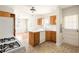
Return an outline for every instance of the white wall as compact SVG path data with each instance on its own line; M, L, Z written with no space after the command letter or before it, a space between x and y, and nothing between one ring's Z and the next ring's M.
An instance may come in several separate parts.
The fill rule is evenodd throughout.
M33 19L32 18L31 15L24 12L18 11L19 10L14 10L14 12L16 15L16 32L27 32L29 28L29 20ZM31 25L31 24L30 23L30 25Z
M35 20L35 18L36 20L35 15L31 15L28 21L28 31L36 29L36 25Z
M56 28L57 30L56 39L57 37L56 41L56 45L59 46L63 43L62 36L62 32L59 32L62 30L60 28L62 27L60 26L62 23L62 9L58 7L57 12L57 18L56 23L57 21L57 27Z
M0 5L0 11L10 12L13 13L13 9L9 7L8 7L5 5Z
M16 33L21 32L26 32L27 30L27 21L29 21L25 18L26 19L20 18L16 18Z

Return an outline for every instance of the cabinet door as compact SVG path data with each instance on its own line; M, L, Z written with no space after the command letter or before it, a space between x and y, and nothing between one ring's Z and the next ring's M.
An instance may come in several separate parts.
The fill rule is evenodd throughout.
M52 41L55 42L56 42L56 32L54 31L51 32Z
M46 41L50 41L51 39L51 32L50 31L46 31L45 35L46 37Z
M52 25L56 25L56 16L50 16L50 24Z
M36 32L35 31L34 36L35 45L38 45L40 40L40 32Z
M30 32L29 33L29 44L33 46L34 46L34 33Z
M42 25L42 18L38 18L37 21L37 25Z

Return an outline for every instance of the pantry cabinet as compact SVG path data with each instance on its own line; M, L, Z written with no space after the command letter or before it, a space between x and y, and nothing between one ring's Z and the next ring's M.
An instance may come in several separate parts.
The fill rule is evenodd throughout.
M40 32L29 32L29 43L31 46L35 46L39 44L40 38Z

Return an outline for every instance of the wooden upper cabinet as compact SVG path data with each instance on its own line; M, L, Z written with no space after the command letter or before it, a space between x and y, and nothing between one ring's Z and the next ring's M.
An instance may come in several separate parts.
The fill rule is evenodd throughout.
M10 13L8 12L0 11L0 16L5 17L10 17Z
M38 18L37 21L37 25L42 25L42 18Z
M56 16L50 16L50 24L52 25L56 25Z

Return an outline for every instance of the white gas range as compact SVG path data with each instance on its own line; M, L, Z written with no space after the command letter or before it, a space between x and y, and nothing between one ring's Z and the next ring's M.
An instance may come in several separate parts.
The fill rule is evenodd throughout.
M0 39L0 53L22 53L26 52L26 50L24 46L15 38L13 37L9 37L11 38L6 38Z

